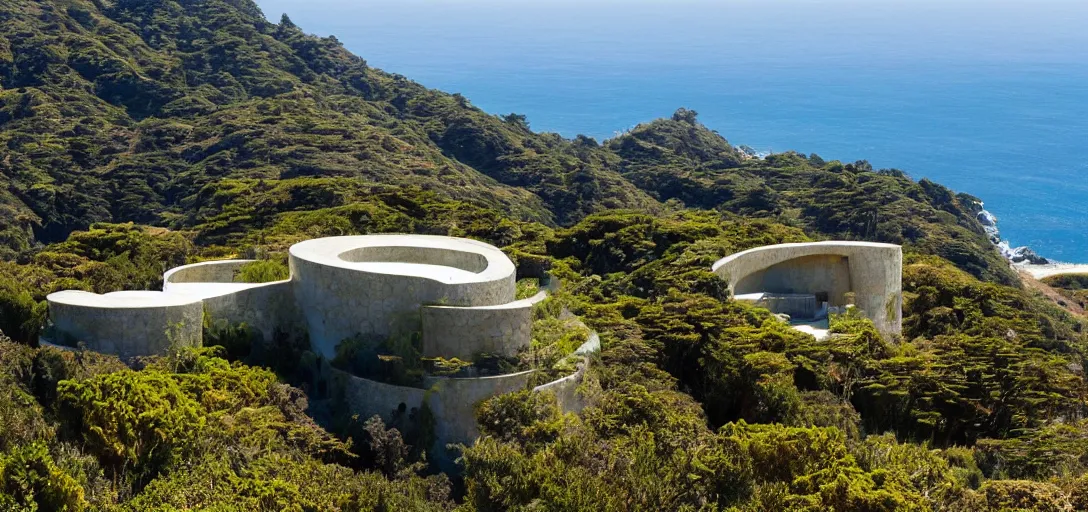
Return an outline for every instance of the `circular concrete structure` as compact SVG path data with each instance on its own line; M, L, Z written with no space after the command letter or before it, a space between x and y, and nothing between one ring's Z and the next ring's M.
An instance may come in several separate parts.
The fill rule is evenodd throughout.
M783 297L807 295L815 297L813 302L824 302L833 307L844 306L853 296L853 303L885 335L897 335L901 332L902 314L902 248L896 245L866 242L840 241L783 244L754 248L725 257L714 264L711 270L727 281L733 296L752 295L765 293Z
M315 351L330 359L335 357L337 344L356 336L375 340L422 331L421 307L431 305L467 307L495 306L514 302L516 267L505 254L493 246L471 240L437 236L409 235L369 235L325 238L302 242L290 248L290 262L293 292Z
M180 346L199 346L202 334L203 305L199 298L153 291L121 291L101 295L82 291L63 291L48 295L50 318L53 325L53 342L63 344L82 342L90 349L99 352L116 354L124 358L163 354L174 344Z
M528 299L516 300L516 266L502 251L488 244L467 239L414 235L371 235L316 239L297 244L289 250L290 279L271 283L242 283L234 281L247 260L211 261L174 268L164 275L164 292L122 292L100 295L77 291L61 292L48 296L52 320L63 341L83 341L93 350L126 356L163 354L174 339L198 346L201 342L204 313L212 322L243 323L272 341L275 333L309 337L312 350L324 357L327 368L341 342L358 337L376 345L397 335L418 335L423 356L472 360L481 354L512 356L529 347L532 337L532 309L549 295L545 290ZM434 417L437 454L451 465L454 457L444 449L447 443L468 443L478 435L474 406L488 397L528 388L532 371L474 378L425 377L421 388L390 385L333 370L346 404L365 418L377 413L389 420L394 410L429 407ZM564 410L577 410L581 404L577 391L591 353L599 349L599 339L594 335L577 352L584 359L575 373L535 389L556 393Z

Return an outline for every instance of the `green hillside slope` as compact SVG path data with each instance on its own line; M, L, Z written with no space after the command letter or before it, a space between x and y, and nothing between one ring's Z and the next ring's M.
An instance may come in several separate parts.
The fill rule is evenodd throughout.
M684 109L606 141L533 132L521 115L487 115L459 95L443 93L367 66L333 39L308 36L286 18L270 24L250 0L0 0L0 445L0 510L668 510L703 511L1088 510L1087 323L1019 282L977 223L977 199L898 172L791 152L760 159L748 157ZM255 274L284 275L283 250L313 237L407 231L468 237L496 244L512 257L523 276L548 271L561 282L549 304L578 316L601 335L602 345L581 389L588 406L579 414L563 414L545 394L518 393L483 401L476 412L484 438L463 449L459 475L437 474L421 450L433 428L422 415L392 424L344 415L306 339L281 339L259 351L240 326L205 326L210 348L147 359L129 368L115 357L36 346L51 291L156 289L168 267L238 255L264 259ZM820 341L790 329L767 311L731 300L709 265L724 255L760 245L835 238L904 244L904 336L886 340L862 317L836 318L831 339ZM553 321L541 336L563 337Z

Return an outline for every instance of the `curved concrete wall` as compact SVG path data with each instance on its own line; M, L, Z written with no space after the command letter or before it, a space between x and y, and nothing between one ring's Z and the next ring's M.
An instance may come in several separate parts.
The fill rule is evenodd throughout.
M248 327L257 330L265 341L271 341L275 332L279 331L292 335L298 335L304 332L304 327L292 293L293 288L289 280L255 285L230 293L204 298L203 302L207 313L212 320L225 320L231 324L245 323Z
M406 412L421 407L427 394L427 390L419 388L392 385L355 376L347 372L330 367L334 385L343 392L343 398L351 413L357 415L362 422L376 415L381 417L386 423L390 423L393 419L394 412L403 406Z
M590 356L600 350L600 338L596 332L591 332L586 342L576 350L575 354L583 356L583 361L579 365L577 371L570 375L536 387L532 391L539 392L551 392L555 394L560 409L565 412L580 412L585 406L585 402L578 392L578 386L582 383L584 376L590 365Z
M89 349L100 352L115 354L123 358L164 354L173 342L181 346L200 346L202 335L203 308L200 299L157 292L115 292L102 295L79 291L63 291L48 295L49 312L56 338L52 341L60 343L68 340L85 343Z
M734 254L720 260L713 265L713 271L728 282L729 289L737 294L739 284L749 288L757 285L749 277L763 272L764 279L769 272L781 281L793 276L797 277L796 286L826 285L821 281L828 278L819 276L807 278L801 276L807 272L821 272L817 267L830 256L847 258L850 287L855 296L855 304L884 334L900 334L902 321L902 251L900 246L887 244L863 242L831 241L824 242L785 244L760 247ZM838 263L832 263L826 272L842 274ZM798 262L798 267L789 267L792 261ZM828 290L807 289L808 293Z
M434 357L457 358L471 362L476 355L483 353L507 356L512 356L531 345L532 307L547 298L548 294L542 291L533 297L501 305L476 307L438 306L423 306L422 311L422 350L424 357Z
M518 373L498 376L470 378L448 378L430 377L425 380L425 385L429 391L428 404L436 420L435 431L436 447L440 449L449 443L469 443L479 436L479 431L475 413L477 404L486 399L495 396L527 389L530 376L535 372L531 370Z
M305 322L315 351L330 359L336 356L336 347L344 340L359 335L383 338L422 330L421 306L431 304L462 306L491 306L513 302L516 291L514 265L505 254L492 246L475 241L445 237L414 235L370 235L317 239L297 244L290 249L290 263L294 295ZM466 270L476 258L473 254L485 258L488 265L478 272ZM410 262L421 261L441 261L445 258L462 267ZM374 261L377 256L390 261ZM367 261L348 261L361 258Z
M334 368L328 367L336 386L342 391L345 405L362 420L377 415L387 422L392 421L393 413L402 407L407 411L427 404L435 418L435 453L441 456L447 443L469 443L479 435L475 408L482 401L495 396L527 389L533 370L498 376L465 378L427 377L422 388L404 387L379 382L355 376ZM591 333L587 341L574 352L583 356L583 361L575 373L532 389L538 392L554 392L563 411L580 411L584 405L576 390L588 368L590 355L600 350L600 340L596 333Z
M177 267L168 271L164 275L164 291L169 291L170 286L176 283L233 283L235 277L244 265L251 263L256 260L214 260Z
M201 304L213 319L246 324L262 332L267 340L276 330L309 334L314 351L328 358L335 358L335 348L341 341L359 335L378 339L422 330L422 307L428 305L474 308L507 305L496 310L433 312L433 329L444 330L457 327L478 337L466 343L470 350L495 348L510 351L526 344L528 324L516 325L526 316L521 302L514 302L516 268L507 256L494 246L472 240L422 235L374 235L316 239L294 245L290 250L291 280L274 283L239 283L233 281L241 267L253 260L210 261L176 268L164 274L164 299ZM71 332L86 333L105 328L95 324L112 323L122 309L143 309L147 304L132 301L124 305L92 295L79 295L72 305L62 301L62 294L50 300L62 325ZM125 315L144 318L149 331L165 330L166 318L156 319L141 311ZM458 346L432 337L430 347ZM87 310L80 313L70 311L74 306ZM77 330L79 322L88 324ZM103 309L100 315L90 310Z
M577 392L577 388L581 382L587 367L587 363L581 366L576 372L570 375L546 384L535 387L532 391L539 392L550 392L555 394L560 409L565 412L579 412L583 409L584 405Z
M444 467L451 470L457 454L447 451L446 444L471 443L479 434L475 411L480 402L494 396L519 391L527 388L532 371L492 377L466 378L442 378L434 377L426 379L424 389L391 385L355 376L333 368L331 372L334 384L342 391L345 404L351 414L356 415L363 421L378 414L386 423L391 422L395 411L403 407L405 411L421 408L425 403L434 417L434 444L426 450Z
M219 260L187 265L170 270L164 276L164 292L195 297L203 301L205 311L212 321L224 320L233 325L245 323L249 327L258 331L265 341L270 341L277 330L292 334L301 334L302 327L290 280L267 283L246 283L234 282L235 277L242 266L255 260Z
M396 246L368 246L343 252L338 256L345 261L355 263L395 263L451 267L473 273L480 273L488 268L488 259L484 256L475 252L468 252L464 250L432 247L412 247L411 251L406 251L404 247Z
M233 278L249 260L212 261L175 268L164 275L164 292L127 292L102 296L80 292L62 292L48 297L56 329L88 344L92 349L129 356L163 353L172 339L182 338L199 345L204 314L234 324L245 323L270 338L276 330L309 334L313 350L331 360L340 341L359 335L381 337L422 330L424 356L469 359L482 352L513 356L531 343L532 307L547 297L546 290L528 299L516 301L516 268L507 256L493 246L469 240L444 237L400 235L323 238L297 244L290 249L291 280L271 283L236 283ZM422 388L394 386L332 370L333 379L349 408L361 417L380 416L389 422L396 411L429 407L435 419L435 445L431 447L438 461L451 465L455 455L444 448L448 443L469 443L478 436L475 406L491 396L527 389L533 371L478 378L427 377ZM580 407L576 390L588 362L587 357L575 373L538 389L556 392L564 408ZM594 335L580 350L594 350L600 343ZM173 338L166 335L166 326L183 326Z
M811 293L818 291L828 293L828 301L831 306L846 306L846 294L852 290L849 260L846 256L821 254L793 259L750 274L737 282L732 293L739 295L750 293L765 292L780 294Z

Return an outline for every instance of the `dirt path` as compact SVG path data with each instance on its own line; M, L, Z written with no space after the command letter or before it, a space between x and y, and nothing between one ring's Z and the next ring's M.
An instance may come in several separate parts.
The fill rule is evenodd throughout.
M1083 316L1087 313L1084 308L1060 294L1057 290L1039 281L1044 275L1037 278L1030 269L1020 268L1018 270L1025 288L1038 290L1056 304L1074 314ZM1047 275L1055 275L1063 273L1071 273L1067 271L1065 272L1057 272Z

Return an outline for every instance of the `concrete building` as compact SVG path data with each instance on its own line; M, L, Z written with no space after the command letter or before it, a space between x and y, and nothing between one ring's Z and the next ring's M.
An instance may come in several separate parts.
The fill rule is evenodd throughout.
M854 305L885 335L894 336L901 334L902 314L902 249L896 245L865 242L828 241L824 242L782 244L754 248L725 257L714 264L712 270L726 281L734 298L759 304L774 312L790 315L791 321L804 330L819 335L824 333L828 311Z
M214 261L178 267L164 274L163 292L120 292L101 295L78 291L57 292L48 296L54 342L80 342L92 350L127 357L162 354L172 345L201 346L204 316L236 325L244 323L269 342L277 333L308 337L313 351L328 361L337 357L337 346L349 338L375 344L386 338L407 334L420 334L423 357L470 360L482 353L512 356L531 346L532 307L547 298L547 292L516 301L516 267L500 249L474 240L425 235L367 235L316 239L294 245L289 250L290 279L269 283L242 283L235 280L246 260ZM396 412L428 407L435 418L435 448L442 451L447 443L469 443L478 435L473 407L480 401L496 395L528 388L533 371L474 378L425 377L422 387L395 386L330 369L347 407L364 418L377 414L389 421ZM593 335L580 350L583 365L572 375L536 388L555 392L566 409L580 408L575 392L588 361L588 353L600 345Z

